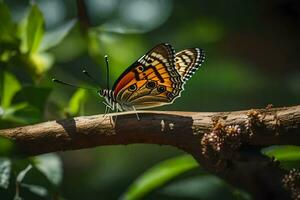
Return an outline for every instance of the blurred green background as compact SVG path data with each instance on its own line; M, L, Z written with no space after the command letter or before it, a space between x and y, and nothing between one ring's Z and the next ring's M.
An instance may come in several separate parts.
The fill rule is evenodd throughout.
M300 39L300 2L296 0L276 0L254 1L191 0L187 1L173 0L85 0L90 22L79 23L77 19L77 8L76 1L68 0L48 0L28 1L8 0L1 4L0 15L0 93L1 97L0 118L0 128L7 128L74 116L99 114L104 112L104 105L96 93L58 85L51 82L52 77L87 87L93 87L82 73L83 68L95 75L98 81L105 87L106 75L104 55L109 55L111 85L126 68L155 45L162 42L169 42L177 51L191 47L200 47L206 51L206 60L198 71L187 83L181 98L177 99L174 104L156 109L163 110L202 111L224 111L266 107L269 103L275 106L287 106L299 104L300 96L300 70L299 65ZM60 153L58 160L62 160L63 175L62 182L53 190L57 198L74 199L118 199L135 179L156 163L184 153L171 147L152 145L129 145L104 147ZM233 188L221 180L198 169L194 169L174 179L147 196L148 199L228 199L250 199L248 195ZM25 188L20 195L32 199L50 198L42 195L31 194ZM15 187L10 183L10 192L0 190L8 199L14 195ZM16 166L27 166L18 159ZM14 178L20 170L14 169Z

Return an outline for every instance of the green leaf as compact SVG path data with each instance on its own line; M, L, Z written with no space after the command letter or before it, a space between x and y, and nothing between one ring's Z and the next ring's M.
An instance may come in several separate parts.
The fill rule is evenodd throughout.
M48 194L48 190L44 187L36 185L30 184L21 183L21 186L28 189L31 192L37 195L42 197L46 197Z
M21 183L25 177L28 172L32 169L32 165L30 163L27 167L19 172L16 179L16 194L15 192L14 200L22 200L22 199L19 192L20 192L20 187Z
M84 110L84 104L86 100L87 97L86 90L82 89L78 89L73 95L70 100L68 107L68 111L73 115L83 114Z
M208 175L204 174L204 175L194 177L190 177L185 179L174 182L162 189L159 193L166 195L171 199L173 198L178 199L199 199L203 200L222 199L230 199L251 200L250 196L246 193L242 191L238 191L234 188L232 188L228 185L221 179L217 177L212 175Z
M159 163L153 167L148 170L137 179L133 183L122 197L121 199L126 200L140 199L152 191L160 187L165 184L172 179L181 174L194 168L199 167L198 163L190 156L185 155L182 156L163 161L164 162Z
M23 90L18 91L13 98L13 100L12 102L16 104L25 102L32 106L37 108L41 111L43 111L47 99L51 91L51 89L46 87L27 86L25 86L21 89Z
M4 109L10 106L11 102L12 99L16 92L20 90L21 86L20 84L14 75L6 71L5 71L3 75L3 81L0 82L0 84L4 84L0 86L1 87L3 91L0 94L0 95L2 94L4 95L0 97L1 99L1 105L3 108Z
M55 186L59 186L61 182L62 178L62 172L63 174L62 168L62 164L60 158L55 154L47 154L43 155L37 156L35 158L35 167L46 176L49 181Z
M8 156L12 154L14 149L14 144L12 140L7 138L3 137L0 136L0 156Z
M19 172L19 174L17 176L16 181L17 183L21 183L25 177L28 172L32 169L32 165L30 163L26 168Z
M99 34L96 30L92 29L90 29L88 33L88 52L89 54L95 62L96 61L101 67L100 62L102 65L103 58L103 54Z
M276 158L276 160L280 161L280 165L285 168L289 169L294 168L299 168L300 166L300 148L299 146L295 146L283 145L281 146L273 146L265 148L261 150L263 154L267 155L267 156Z
M11 106L7 108L3 114L2 118L5 119L12 115L19 110L21 110L28 106L28 103L18 103L20 104L16 104Z
M11 163L10 159L6 158L0 157L0 188L2 188L7 189L9 185L10 176L11 172Z
M21 25L20 30L20 32L22 43L21 49L23 53L32 53L36 52L39 48L44 34L44 19L42 14L40 10L36 4L33 4L30 10L25 19Z
M28 124L33 124L39 122L43 119L43 114L40 109L37 108L37 107L30 105L28 105L22 109L18 110L15 112L14 113L13 118L18 122L25 125Z
M48 32L46 32L41 44L40 51L44 51L49 49L57 45L61 42L74 26L76 24L76 20L72 20L62 25L56 29Z
M31 72L35 75L39 76L41 75L50 69L54 62L54 56L51 54L43 52L44 53L38 52L40 53L34 53L29 55L29 65L28 67Z
M10 107L9 108L5 110L4 114L2 117L1 121L12 122L16 125L21 125L32 124L41 121L43 117L42 112L37 108L27 103L21 103ZM3 128L8 128L12 126L14 125L12 125L8 126L8 127L1 123L0 127Z
M10 41L11 40L14 38L14 24L11 18L10 12L7 6L2 2L0 2L0 36L0 40Z

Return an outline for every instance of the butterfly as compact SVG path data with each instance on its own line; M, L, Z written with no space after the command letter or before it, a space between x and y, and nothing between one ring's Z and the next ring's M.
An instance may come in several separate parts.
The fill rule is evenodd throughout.
M98 90L98 94L105 99L105 104L109 109L119 111L130 111L138 109L144 109L161 106L173 103L176 98L180 97L181 93L184 89L184 86L188 79L194 74L204 61L205 57L205 54L203 50L199 48L188 48L176 53L171 45L166 43L163 43L156 46L135 62L125 70L115 82L112 89L102 89Z
M171 45L166 43L163 43L156 46L135 62L124 71L115 82L112 89L99 89L97 92L99 96L104 98L105 100L106 109L105 114L110 110L117 111L134 111L137 109L145 109L173 103L176 98L180 97L181 93L184 89L184 85L187 81L194 74L204 61L205 57L205 54L203 50L199 48L188 48L176 53ZM51 79L56 82L74 87L81 87L64 82L56 79ZM83 73L96 83L98 82L84 69ZM106 56L107 71L109 70L107 57ZM107 78L107 82L109 82L108 77ZM138 114L137 117L139 119Z

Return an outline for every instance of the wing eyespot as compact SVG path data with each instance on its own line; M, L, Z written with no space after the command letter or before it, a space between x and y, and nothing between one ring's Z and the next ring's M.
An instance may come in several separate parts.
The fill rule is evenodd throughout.
M141 65L137 67L138 72L142 72L146 69Z
M150 81L146 84L146 88L150 89L154 89L156 86L156 82L152 81Z
M133 92L137 90L137 86L138 85L134 84L130 86L129 86L128 90L131 92Z
M160 85L157 87L157 91L160 93L162 93L166 91L166 87L164 85Z

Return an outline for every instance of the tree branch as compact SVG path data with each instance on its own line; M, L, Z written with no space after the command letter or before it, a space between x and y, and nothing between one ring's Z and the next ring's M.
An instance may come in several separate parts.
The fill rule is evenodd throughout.
M270 159L260 154L257 150L265 146L283 144L300 145L300 106L293 107L271 108L230 112L208 112L204 113L190 112L167 112L143 111L137 112L142 120L138 121L134 112L130 112L111 115L107 117L100 115L80 117L46 122L34 125L10 129L0 130L0 135L14 140L21 152L31 156L44 153L77 149L108 145L143 143L170 145L181 149L192 155L208 170L221 176L235 185L241 186L249 190L255 186L254 176L264 175L271 179L264 183L271 187L280 186L282 177L286 171L280 169L276 164L272 165ZM275 191L267 188L271 191L252 191L259 200L276 194L279 198L286 197L284 190ZM241 178L246 169L248 175Z

